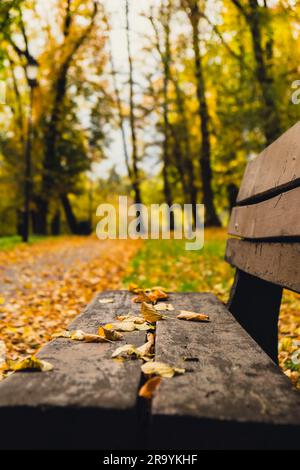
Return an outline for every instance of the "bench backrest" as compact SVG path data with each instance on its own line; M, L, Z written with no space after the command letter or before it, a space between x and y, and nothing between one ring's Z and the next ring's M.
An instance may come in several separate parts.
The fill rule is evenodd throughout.
M300 121L247 165L237 201L237 206L233 209L229 226L229 234L240 238L232 238L228 241L225 260L238 269L229 308L248 331L256 338L265 349L270 347L269 341L265 336L270 334L268 327L276 328L276 345L277 343L277 324L282 292L283 287L300 293ZM273 345L268 352L275 361L277 354L277 346ZM259 322L263 331L263 336L259 330ZM275 339L273 331L272 339L273 343ZM249 302L248 308L244 302ZM274 296L273 300L269 296Z

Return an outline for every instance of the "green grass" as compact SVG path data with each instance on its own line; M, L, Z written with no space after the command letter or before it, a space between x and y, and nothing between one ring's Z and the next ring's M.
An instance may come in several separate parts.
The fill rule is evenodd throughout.
M0 251L4 251L12 249L18 245L22 244L22 238L19 236L9 236L7 237L0 237ZM29 244L31 245L45 240L49 240L50 237L36 236L31 236L30 239Z
M133 260L129 271L124 280L124 284L135 283L142 287L152 287L156 285L161 285L171 291L185 292L190 291L209 291L218 294L221 298L226 300L231 286L233 274L233 270L224 260L227 236L225 230L206 230L205 237L206 238L204 248L199 251L186 251L185 246L185 241L171 240L153 240L145 241L142 248Z

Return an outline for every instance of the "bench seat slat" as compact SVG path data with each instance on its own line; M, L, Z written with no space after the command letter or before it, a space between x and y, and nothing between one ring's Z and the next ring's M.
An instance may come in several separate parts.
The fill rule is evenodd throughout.
M207 313L211 318L211 323L195 323L176 320L177 311L167 314L172 319L158 322L156 340L156 359L168 363L192 370L172 379L164 379L157 390L152 406L152 426L151 431L152 445L161 449L180 448L197 449L240 448L266 448L292 446L299 447L300 417L300 396L292 387L289 381L255 342L236 321L223 304L212 294L176 294L171 300L175 308ZM184 357L198 358L199 362L185 362Z
M112 448L125 448L136 445L137 419L137 394L141 380L140 361L128 361L121 363L111 360L111 353L125 342L92 344L70 341L66 339L56 339L43 348L37 356L53 364L54 370L47 373L24 372L15 374L0 383L0 420L7 423L0 427L0 448L32 448L61 448ZM116 315L126 314L131 310L138 309L131 303L131 295L127 292L107 292L95 298L86 311L71 324L69 329L81 329L89 333L96 333L100 324L116 320ZM139 346L145 342L145 332L126 333L126 340ZM101 297L113 298L114 302L106 305L98 303ZM34 438L26 433L30 419L30 426L36 433Z
M300 292L300 243L255 242L235 239L230 239L227 244L226 259L231 265L241 270L259 278L288 289L292 290L296 292Z
M238 198L238 204L244 204L256 198L262 198L266 199L274 195L300 185L300 121L264 150L254 161L249 162L244 175Z
M278 238L293 237L300 237L300 187L296 189L283 193L266 201L256 204L234 208L231 217L228 233L232 235L250 239Z

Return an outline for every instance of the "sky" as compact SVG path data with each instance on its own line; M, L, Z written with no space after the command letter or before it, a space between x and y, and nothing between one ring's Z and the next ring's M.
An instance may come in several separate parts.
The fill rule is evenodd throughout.
M110 14L110 22L112 30L111 37L112 51L116 70L120 73L118 79L120 90L125 90L124 83L128 78L128 61L126 31L125 0L103 0L107 12ZM138 60L135 63L136 68L134 73L138 73L139 61L141 58L141 49L145 43L144 34L151 31L150 22L141 15L149 10L149 5L155 5L160 3L160 0L130 0L130 25L132 30L131 35L131 44L133 56ZM126 174L126 170L122 147L121 133L117 131L112 133L112 142L107 151L108 159L102 163L95 166L94 170L100 175L107 174L110 168L115 164L119 173L123 175ZM130 145L130 139L127 131L127 139Z

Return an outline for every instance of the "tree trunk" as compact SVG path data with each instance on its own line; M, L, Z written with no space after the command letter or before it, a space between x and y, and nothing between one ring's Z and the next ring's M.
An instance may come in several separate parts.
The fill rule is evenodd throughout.
M43 230L47 233L47 219L49 204L52 194L55 189L55 179L56 175L60 170L60 162L57 155L56 148L58 133L58 127L63 103L67 89L67 85L68 73L74 56L83 44L89 35L93 27L98 10L98 6L95 0L94 5L94 9L89 26L85 30L81 36L75 41L70 52L64 60L59 70L57 78L54 87L54 99L49 122L46 129L44 138L45 152L43 166L43 173L40 199L42 200L41 209L43 212L38 216L43 222L41 226ZM72 33L71 30L72 21L71 4L71 0L67 0L65 17L63 29L63 34L66 41Z
M61 214L59 208L55 213L52 219L51 224L51 234L55 236L56 236L60 235L61 231Z
M142 202L140 187L139 175L138 164L138 149L137 145L136 124L135 112L134 93L133 61L131 51L130 33L129 12L129 2L130 1L126 0L126 20L127 42L128 59L129 67L129 78L130 98L129 102L130 108L130 123L132 146L132 186L134 191L135 197L135 204L141 204Z
M78 223L75 215L72 208L71 204L67 195L63 194L62 196L61 194L61 200L65 213L68 225L72 234L77 234L78 232Z
M205 206L205 220L206 226L212 226L219 227L221 224L216 212L214 204L214 196L212 186L211 150L209 127L210 116L209 115L205 92L206 92L205 82L203 73L202 60L199 43L200 43L199 30L200 13L198 3L195 2L190 9L190 16L189 14L193 32L193 43L195 62L195 66L197 91L197 95L199 106L199 115L201 123L200 132L201 130L202 144L200 160L201 175L203 190L203 202Z
M166 7L164 12L162 12L165 19L164 23L165 43L165 51L163 57L164 76L163 79L163 110L164 132L163 155L163 171L164 193L165 201L171 208L173 201L171 187L169 180L170 158L170 133L169 110L169 97L168 95L170 79L170 62L171 58L170 41L170 2ZM173 231L175 227L174 213L171 211L170 224L170 230Z
M190 137L188 125L188 120L185 107L183 93L180 87L177 79L175 78L173 81L175 87L176 95L176 100L178 115L181 116L182 137L184 148L184 165L187 171L187 193L189 193L189 197L187 200L188 203L192 204L193 210L193 218L195 225L197 221L196 217L197 207L197 195L196 180L194 170L190 141Z
M271 70L273 55L273 39L270 25L270 21L268 7L265 0L263 8L259 5L257 0L248 0L248 7L246 7L238 0L232 0L232 2L238 9L244 17L249 27L251 33L253 49L256 65L255 72L258 83L261 90L263 102L262 115L264 133L267 145L269 145L282 134L281 120L274 95L274 81ZM263 24L266 24L267 30L267 41L265 51L263 47L262 30ZM264 19L261 14L262 10L264 13ZM267 16L267 23L265 19Z
M267 145L269 145L277 139L282 133L280 117L274 97L274 81L272 75L268 73L267 55L270 61L272 52L272 48L270 48L270 41L268 41L269 46L268 47L265 55L262 44L262 33L261 16L260 12L261 8L258 4L257 0L249 0L250 14L246 17L251 31L254 53L256 61L256 76L261 89L264 105L262 114L264 130Z

